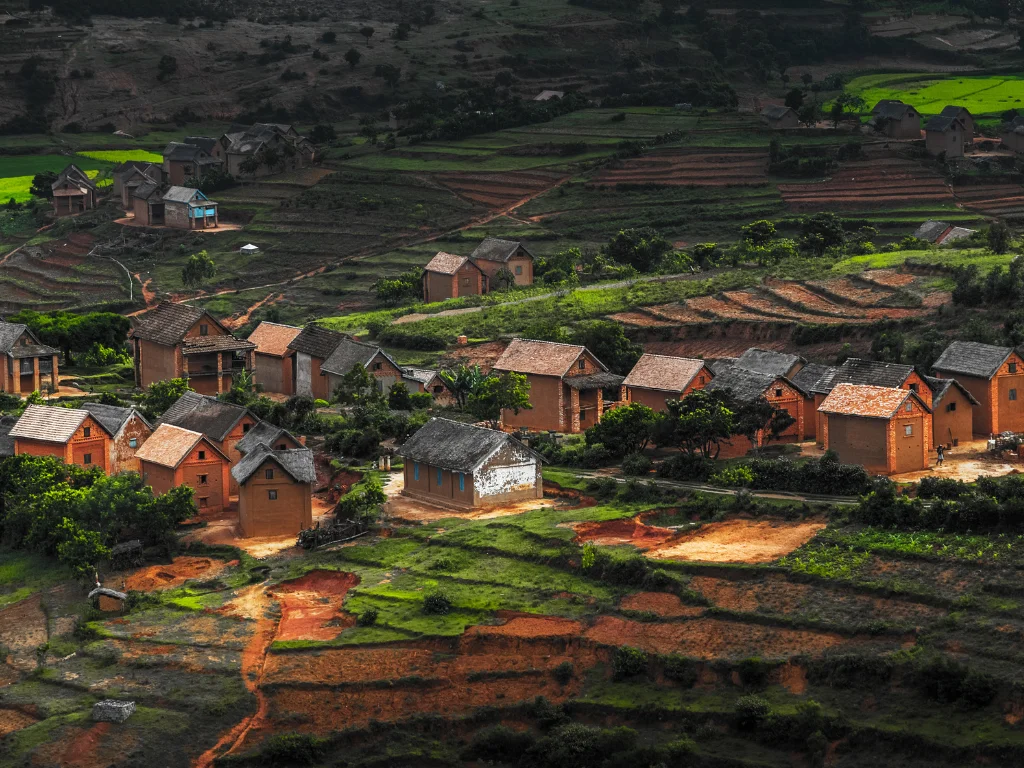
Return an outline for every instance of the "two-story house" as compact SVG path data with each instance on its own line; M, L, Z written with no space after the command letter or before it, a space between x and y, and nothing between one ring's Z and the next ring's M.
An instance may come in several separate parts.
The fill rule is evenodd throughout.
M56 391L59 385L58 360L59 354L57 350L42 344L35 335L26 325L0 321L0 391L17 395L50 389Z

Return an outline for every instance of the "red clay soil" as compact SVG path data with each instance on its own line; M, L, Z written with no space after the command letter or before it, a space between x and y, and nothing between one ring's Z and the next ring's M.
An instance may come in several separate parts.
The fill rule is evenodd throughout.
M199 557L186 556L174 558L172 564L149 566L136 571L129 575L125 581L125 588L142 591L150 591L166 589L180 586L186 581L192 579L209 579L219 574L227 566L224 560Z
M525 638L579 636L582 632L583 627L579 622L564 618L549 616L538 616L517 614L511 617L505 623L498 625L481 625L467 628L465 636L491 636L498 635Z
M99 722L88 728L79 730L76 736L66 746L60 760L60 766L92 766L97 764L97 752L105 738L107 732L111 730L112 723L106 722Z
M676 532L669 529L644 525L637 517L599 522L586 522L574 526L577 542L590 542L601 545L630 544L642 550L658 547L676 536Z
M270 595L278 599L281 607L281 617L276 640L333 640L347 627L354 625L355 617L342 612L341 606L348 590L359 583L359 577L354 574L328 571L312 571L301 578L278 585Z
M718 562L766 563L779 559L806 543L825 527L825 522L805 521L795 523L734 519L727 521L707 524L655 549L649 556L655 558Z
M704 608L697 606L684 605L678 596L669 593L651 592L643 592L625 597L620 601L620 609L641 612L652 613L664 618L689 617L699 616L704 612Z
M10 709L0 709L0 737L4 736L27 727L37 722L38 719L18 710Z

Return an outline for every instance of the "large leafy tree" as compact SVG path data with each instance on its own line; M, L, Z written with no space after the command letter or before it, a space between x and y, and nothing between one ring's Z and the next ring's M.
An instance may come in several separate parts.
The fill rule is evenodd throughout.
M571 337L572 343L584 346L613 372L625 376L632 369L643 354L643 348L629 340L620 324L606 320L584 322L576 328Z
M469 397L484 379L484 375L481 372L479 366L471 367L461 364L452 369L439 371L439 377L455 398L460 410L465 410Z
M59 311L41 313L33 310L24 310L7 318L9 322L23 323L29 327L42 343L59 348L63 353L67 364L74 364L73 354L77 352L87 352L96 345L122 350L131 324L127 318L112 312L96 312L81 314Z
M758 435L764 437L766 442L777 438L796 421L786 410L776 408L766 398L762 397L755 400L738 405L735 409L735 433L745 436L754 448L758 448Z
M482 380L468 397L467 404L471 413L481 420L490 421L495 428L500 421L503 411L509 410L517 415L521 410L532 409L529 397L530 386L526 375L509 371L496 376L492 376Z
M46 199L52 199L53 195L52 184L56 181L58 174L50 171L43 171L33 177L30 188L30 192L33 196Z
M649 407L640 403L632 403L617 407L605 413L599 423L589 428L585 434L587 445L601 444L616 456L624 456L642 451L649 443L658 420L657 414Z
M199 287L210 280L216 275L217 269L214 260L208 255L207 251L203 250L197 254L193 254L182 269L181 275L183 283L188 287L193 288Z
M660 416L654 431L654 441L657 445L676 447L691 455L699 455L705 458L716 458L720 451L720 443L735 434L736 416L726 393L719 390L698 390L679 400L667 401L667 411Z
M333 393L334 401L343 405L355 405L381 402L382 396L374 378L364 365L356 363L350 371L342 376Z
M186 392L191 390L186 379L182 378L175 378L155 382L149 386L139 400L146 418L154 419L158 418Z
M801 219L801 230L799 241L802 248L809 251L818 256L823 255L828 248L844 245L846 238L842 223L842 219L832 212L822 212Z
M652 228L648 227L621 230L612 238L606 249L608 256L619 263L631 265L640 272L649 272L653 270L664 255L672 250L672 245L662 235Z

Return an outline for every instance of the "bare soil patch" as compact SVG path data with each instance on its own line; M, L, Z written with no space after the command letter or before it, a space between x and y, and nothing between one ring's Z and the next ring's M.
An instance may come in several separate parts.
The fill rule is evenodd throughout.
M581 634L583 628L580 622L559 617L545 616L516 615L499 625L481 625L467 628L465 636L506 636L524 638L553 637L574 637Z
M649 550L663 545L678 534L670 529L645 525L638 517L600 522L585 522L574 526L577 542L590 542L601 545L609 545L630 544L642 550Z
M301 578L278 585L269 595L279 600L281 608L281 617L276 636L276 640L333 640L347 627L355 625L355 617L342 612L342 604L347 591L359 583L359 578L355 574L329 571L312 571Z
M22 729L37 722L37 719L21 711L12 709L0 709L0 737Z
M23 672L32 671L36 666L35 649L48 641L47 618L42 608L41 595L38 594L9 606L0 612L0 645L6 646L11 653L7 663L18 670Z
M700 616L705 611L702 607L683 604L678 596L669 593L651 592L642 592L623 598L620 603L620 608L624 610L652 613L664 618L691 617Z
M167 589L180 586L189 580L213 578L226 568L226 561L200 557L185 556L174 558L173 563L145 567L130 574L125 580L125 586L129 589L144 591Z
M685 534L679 539L649 552L647 556L659 559L675 559L720 562L764 563L773 561L791 552L808 541L821 530L825 528L825 523L820 521L793 523L766 521L731 520L705 525L693 533Z

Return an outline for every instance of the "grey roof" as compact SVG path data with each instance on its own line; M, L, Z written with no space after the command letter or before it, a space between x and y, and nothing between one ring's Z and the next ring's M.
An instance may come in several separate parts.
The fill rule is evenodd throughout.
M260 443L250 452L245 455L231 470L232 477L240 484L244 483L268 460L274 461L289 475L297 482L313 484L316 480L316 476L312 450L307 448L283 450L273 450L264 444Z
M720 369L706 387L707 391L724 390L729 390L736 401L740 402L749 402L759 399L779 379L785 377L759 372L734 365Z
M324 359L328 358L341 341L347 338L344 334L315 325L307 325L297 337L288 344L288 349L315 357Z
M936 410L936 407L941 401L951 388L956 388L967 398L972 405L979 405L979 402L964 386L954 379L950 378L945 379L927 376L922 376L932 392L932 411Z
M732 367L736 364L737 358L730 358L726 357L707 361L706 363L707 367L711 370L712 374L717 375L722 371L726 370Z
M924 126L926 131L946 132L959 125L962 129L963 125L957 117L940 116L931 117Z
M18 420L12 416L0 417L0 458L14 456L14 438L9 436L10 431Z
M1012 347L1002 347L983 344L975 342L956 341L950 344L933 366L934 370L983 378L992 378L1001 366L1014 351Z
M58 350L40 343L34 333L25 324L11 323L0 321L0 354L7 354L13 357L17 358L52 355L58 354ZM18 340L25 332L34 343L26 346L15 346Z
M898 100L881 100L872 111L876 116L883 119L902 120L909 112L914 111L913 107Z
M599 372L592 374L566 377L562 380L569 388L579 390L588 390L619 387L626 377L609 372Z
M808 363L799 371L791 377L792 383L806 392L815 392L815 386L825 377L831 378L838 369L834 367L816 363Z
M164 192L163 196L164 202L169 202L182 203L186 204L191 202L196 195L200 195L204 198L201 205L211 204L216 205L214 201L205 198L200 191L194 188L179 186L171 186Z
M344 375L349 372L357 365L367 366L377 354L381 354L399 370L401 370L400 366L379 347L347 338L343 338L331 354L320 366L322 373L329 373L339 375Z
M65 167L58 175L56 180L51 185L54 189L62 183L66 181L76 184L81 184L94 191L96 190L95 183L76 165L72 163Z
M207 314L205 310L185 304L178 304L164 301L160 303L157 307L141 316L138 324L131 332L132 337L167 345L174 345L182 341L190 328L202 317Z
M828 394L838 384L843 383L891 388L901 388L905 381L914 371L914 366L866 360L857 358L850 358L835 370L834 375L820 380L813 386L812 391L819 394Z
M512 436L502 432L441 418L433 418L400 447L397 453L407 459L452 471L474 472L502 447L511 446L521 451L528 452L540 461L540 457Z
M171 142L164 150L164 158L169 161L184 162L194 161L201 155L206 153L199 147L189 144L175 142Z
M153 197L160 197L161 188L157 183L151 182L147 182L141 184L135 188L132 194L133 197L138 199L147 200Z
M137 415L148 427L153 427L134 407L122 407L98 403L83 403L80 408L87 411L112 435L116 435L133 414Z
M511 241L488 237L484 239L470 255L470 258L496 262L507 262L520 247L533 259L533 254L519 241Z
M945 117L959 118L964 113L971 117L971 113L965 107L953 105L946 105L940 114Z
M918 239L935 242L950 226L947 222L931 220L925 222L913 233L913 237Z
M97 721L114 722L121 723L125 721L134 713L136 706L134 701L121 701L108 699L100 701L93 705L92 714L92 720Z
M159 424L167 424L203 434L215 442L222 442L233 428L249 412L245 407L221 401L214 397L204 395L191 391L187 391L160 417Z
M260 421L249 430L235 445L236 449L243 454L251 451L261 444L273 448L275 443L285 435L296 445L300 444L298 440L286 430L282 428L265 421Z
M303 144L308 141L305 137L294 135L292 126L287 124L257 123L251 126L232 125L225 134L223 138L227 139L227 152L233 154L252 154L260 150L263 144L278 139L288 142L295 146Z
M91 600L93 598L100 595L107 596L116 599L123 600L127 599L127 594L105 587L96 587L88 594L87 598Z
M405 367L401 369L403 378L415 381L425 386L431 382L438 374L437 370L429 369L422 369Z
M212 154L218 143L219 139L212 137L187 136L184 140L185 144L196 146L208 155Z
M761 116L773 120L777 120L782 118L788 113L794 111L790 108L783 105L767 105L761 111Z
M90 416L89 412L79 409L72 409L55 406L28 405L8 434L12 438L20 438L57 443L67 443L86 419ZM101 428L106 429L101 423Z
M805 362L803 358L796 355L755 348L750 348L737 358L735 365L754 371L775 376L786 376L798 364Z

